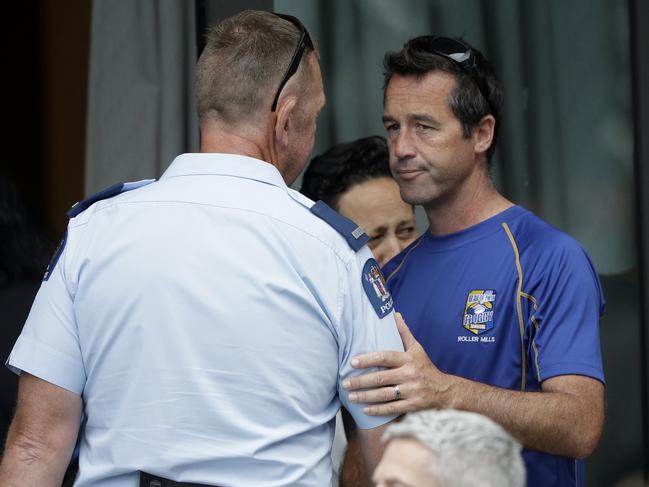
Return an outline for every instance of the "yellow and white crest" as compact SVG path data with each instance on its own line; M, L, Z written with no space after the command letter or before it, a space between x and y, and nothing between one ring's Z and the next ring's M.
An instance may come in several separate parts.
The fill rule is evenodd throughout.
M496 297L496 292L491 288L486 290L473 290L468 293L462 324L463 327L476 335L486 332L494 327L493 317Z

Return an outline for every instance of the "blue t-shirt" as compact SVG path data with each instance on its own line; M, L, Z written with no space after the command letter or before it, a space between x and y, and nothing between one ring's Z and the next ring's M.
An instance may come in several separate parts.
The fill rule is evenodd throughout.
M441 371L484 383L515 390L540 391L542 381L554 376L572 374L588 376L604 382L599 339L599 318L604 310L604 300L598 276L587 254L575 240L544 222L521 206L514 206L479 224L454 234L434 238L428 231L387 264L383 271L396 306L415 336ZM528 474L528 487L583 485L583 463L574 459L525 449L524 456Z

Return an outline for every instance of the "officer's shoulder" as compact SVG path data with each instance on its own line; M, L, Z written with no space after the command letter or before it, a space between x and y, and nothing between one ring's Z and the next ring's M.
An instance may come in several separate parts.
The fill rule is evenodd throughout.
M114 198L119 195L128 192L141 188L155 182L155 179L147 179L133 182L117 183L76 203L68 210L67 215L71 220L76 219L81 219L88 209L92 207L96 203Z
M322 201L315 202L298 192L294 190L289 189L288 193L295 202L308 210L314 218L314 227L326 228L330 229L327 233L332 234L331 230L334 230L336 234L342 237L353 251L357 252L367 244L369 238L361 228L351 220L342 215ZM325 225L321 225L323 221Z

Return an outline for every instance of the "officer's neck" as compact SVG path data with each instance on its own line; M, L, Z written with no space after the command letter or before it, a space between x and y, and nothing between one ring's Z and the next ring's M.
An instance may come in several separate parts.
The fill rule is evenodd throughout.
M201 127L201 133L200 152L205 153L217 153L234 154L246 156L269 162L268 157L269 152L265 146L263 135L253 128L243 129L229 127L223 124L218 124L212 123Z

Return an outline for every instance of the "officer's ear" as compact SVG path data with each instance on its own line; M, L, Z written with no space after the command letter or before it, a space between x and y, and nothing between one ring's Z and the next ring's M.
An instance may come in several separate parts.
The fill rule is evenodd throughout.
M493 141L496 121L492 115L485 115L473 130L472 136L474 141L474 152L477 154L486 153Z
M276 117L274 134L277 143L284 147L288 145L290 137L289 134L296 132L297 107L298 97L294 95L288 95L281 98L276 109Z

